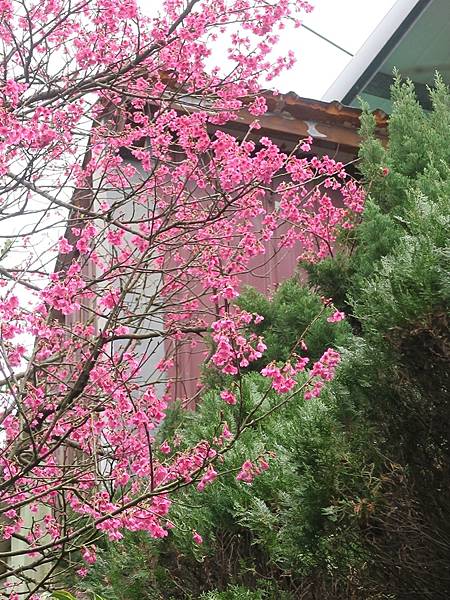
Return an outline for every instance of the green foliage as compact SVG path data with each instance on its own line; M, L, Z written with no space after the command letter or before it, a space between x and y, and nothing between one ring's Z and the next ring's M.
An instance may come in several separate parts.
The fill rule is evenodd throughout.
M200 598L203 600L264 600L262 593L258 591L252 591L242 587L232 586L228 590L222 591L214 591L203 594Z
M438 78L432 95L433 111L426 115L415 99L412 85L397 79L393 88L393 104L387 149L374 136L373 117L366 112L362 120L361 172L368 196L367 207L361 222L353 231L343 233L335 257L309 268L309 287L293 279L281 285L270 300L249 288L239 300L241 308L264 315L264 321L253 331L266 337L270 351L255 367L286 359L300 337L304 336L314 359L329 345L340 348L343 360L337 374L320 399L305 402L298 396L279 412L269 412L279 399L257 372L247 372L242 379L242 407L229 407L217 397L223 381L215 374L207 374L209 389L196 413L186 413L174 407L167 427L176 428L184 442L217 434L213 424L226 421L233 432L260 401L269 416L246 432L230 452L220 477L201 494L186 490L177 497L170 517L177 525L168 539L158 544L140 536L127 537L122 544L107 547L87 584L110 600L167 599L242 600L290 599L353 600L443 600L450 597L448 566L450 562L450 406L448 305L450 290L448 237L450 201L450 94ZM272 451L271 467L248 486L235 480L237 470L245 458L256 460L265 451ZM315 321L322 308L320 296L332 297L335 305L352 314L348 323L328 324L326 311ZM191 537L193 528L203 535L204 545L195 545Z
M269 600L276 597L279 600L290 600L291 596L289 597L284 594L274 590L273 586L265 585L263 589L253 590L239 586L233 585L222 591L214 591L208 592L199 597L202 600Z
M372 575L376 588L391 591L396 598L446 598L450 593L447 565L450 558L450 544L438 541L449 539L450 463L449 371L450 345L448 314L450 285L448 236L450 216L450 94L438 77L432 94L433 111L426 115L415 100L412 84L397 79L393 88L394 109L389 121L389 145L385 150L373 136L372 117L366 114L363 120L363 133L366 137L361 149L361 168L368 192L368 204L362 223L353 234L342 239L341 256L312 270L311 279L324 293L332 295L332 287L338 277L345 281L338 300L351 311L361 337L358 351L351 350L340 371L339 382L358 406L364 409L365 419L376 428L379 448L388 459L381 472L383 500L374 517L375 537L369 537L367 547L379 567Z
M292 350L302 337L305 340L311 360L317 360L321 355L326 347L332 346L337 347L345 345L351 333L350 327L345 321L333 324L327 322L326 318L333 312L330 308L323 311L323 305L319 297L306 286L293 278L286 281L280 285L270 300L253 288L247 288L238 300L238 305L243 309L260 314L265 318L260 324L251 330L264 337L268 348L261 360L251 365L251 369L258 371L265 365L272 361L286 361L289 357Z
M177 526L171 533L170 540L157 544L148 540L144 549L136 538L126 537L124 544L112 545L102 554L93 573L103 571L98 580L105 582L104 570L106 565L108 587L116 591L103 593L107 600L135 600L144 592L144 598L196 598L201 592L214 588L219 590L208 598L282 598L295 598L294 591L307 580L313 581L321 571L321 586L326 581L336 589L345 587L355 568L363 569L367 557L358 537L367 516L367 511L377 494L377 483L366 463L356 449L366 436L355 427L350 437L342 422L352 418L348 411L336 406L336 399L330 392L321 399L306 402L297 397L280 412L275 412L244 433L240 441L228 454L225 471L218 480L201 494L189 490L178 494L170 516ZM239 423L265 397L261 408L268 412L279 399L273 390L267 393L267 380L255 373L249 373L242 380L243 405L241 411L219 402L217 390L209 390L195 413L174 411L183 421L175 425L184 445L192 440L217 434L212 427L221 419L234 431ZM264 451L272 451L271 468L256 478L251 486L235 480L236 473L245 459L257 460ZM150 573L139 582L144 557L153 554L155 563ZM200 547L192 539L193 528L201 533L205 541ZM278 582L269 589L260 582L261 576ZM118 594L126 581L126 596ZM92 574L86 584L93 589ZM241 587L228 589L233 584Z
M96 566L89 572L89 576L83 583L83 589L91 590L102 596L103 600L155 600L160 598L157 582L159 573L156 560L157 546L146 534L125 532L122 541L112 543L105 541L104 547L99 550Z
M72 594L72 593L65 590L59 590L52 592L52 593L50 597L52 600L78 600L76 596ZM90 592L89 596L91 600L104 600L103 598L94 592Z
M448 227L450 187L450 140L449 95L445 86L438 77L436 87L431 94L434 111L427 116L416 101L412 84L403 82L397 77L393 89L393 110L389 122L389 145L385 149L374 134L374 117L367 112L363 114L361 131L364 139L361 147L359 168L366 186L368 197L363 220L355 230L342 236L340 250L336 257L315 265L305 265L310 275L310 282L320 288L324 294L331 296L339 307L351 312L359 298L366 290L367 283L382 266L383 259L390 256L391 262L395 262L395 250L398 244L403 244L398 255L409 253L411 244L417 248L423 238L427 244L431 243L442 249L448 238ZM424 261L416 267L426 273L427 266ZM382 174L384 169L389 170L387 175ZM405 236L412 238L408 242Z

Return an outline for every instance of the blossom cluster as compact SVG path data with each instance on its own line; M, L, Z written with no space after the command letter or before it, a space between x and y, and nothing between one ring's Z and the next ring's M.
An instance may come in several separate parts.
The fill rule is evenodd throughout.
M257 464L249 460L244 461L236 477L236 481L241 481L244 483L251 484L255 476L259 475L264 471L266 471L269 467L268 463L264 457L260 457Z
M329 347L318 361L314 363L310 372L311 374L311 380L309 388L304 394L305 401L319 396L326 382L334 378L335 371L340 361L340 354L335 350Z
M261 370L262 375L271 379L273 389L280 393L285 393L291 391L296 386L297 382L295 378L299 373L305 370L305 368L309 361L309 357L297 357L295 362L287 361L281 368L272 363Z
M254 315L245 311L236 310L233 315L227 314L227 316L216 321L212 325L212 337L216 346L215 351L211 359L213 364L220 369L223 373L231 375L237 375L240 369L247 367L250 363L259 359L267 348L261 336L256 336L255 334L245 335L242 330L252 322L257 324L263 319L258 315ZM221 397L230 404L235 403L230 392L224 392Z
M364 195L339 162L329 157L303 158L313 140L300 140L294 152L283 151L269 137L257 135L257 122L245 136L235 137L233 129L245 107L256 120L267 111L267 102L259 92L261 73L270 81L294 59L273 55L273 48L287 20L296 20L312 7L304 0L163 0L159 15L143 16L135 0L29 0L26 12L19 3L0 0L0 40L7 59L0 75L0 210L11 225L11 243L2 248L0 295L1 373L0 510L5 516L2 538L20 537L28 562L18 574L25 586L39 565L82 554L81 575L95 560L95 548L86 542L88 530L118 541L125 530L146 532L156 539L168 535L172 492L191 484L201 492L219 476L217 463L239 434L220 421L213 440L199 440L181 452L176 435L162 441L157 438L178 383L187 389L197 373L178 373L177 353L197 335L200 347L206 334L214 345L207 359L233 382L218 394L218 403L239 404L237 381L243 370L262 357L267 347L262 337L248 332L262 317L236 308L232 302L239 296L242 279L279 249L295 248L305 260L316 261L329 255L341 227L351 227L363 209ZM294 390L296 377L307 368L307 357L294 357L284 365L268 365L263 372L280 395ZM312 366L305 398L316 396L333 375L340 357L330 349ZM207 66L212 44L223 42L229 32L229 73ZM268 466L266 460L245 461L236 478L247 484ZM344 316L336 311L329 320L338 321ZM23 519L23 511L32 513L31 523ZM193 539L201 544L201 535L193 531Z

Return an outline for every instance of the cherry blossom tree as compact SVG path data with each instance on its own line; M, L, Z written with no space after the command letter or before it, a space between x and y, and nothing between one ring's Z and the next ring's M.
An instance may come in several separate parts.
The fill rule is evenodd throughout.
M219 475L227 453L243 432L264 416L263 403L250 414L243 415L235 432L219 421L215 439L198 441L189 451L177 452L177 437L156 443L155 436L173 394L174 350L180 343L192 345L207 338L212 342L204 360L229 377L230 384L218 394L217 401L240 406L239 380L245 367L265 353L264 339L244 332L261 317L233 307L242 275L251 271L255 257L264 258L269 240L277 234L282 248L300 247L303 259L319 260L330 253L339 227L350 227L363 208L363 195L341 165L328 157L305 159L312 140L301 140L290 154L283 153L269 138L258 138L258 117L267 110L260 80L270 81L294 59L274 54L277 39L287 21L295 22L312 7L304 0L164 0L158 15L144 16L133 0L0 0L0 175L1 263L0 267L1 387L0 509L3 515L0 578L11 597L30 597L56 586L67 571L82 573L95 559L95 543L102 536L120 540L123 530L144 530L157 539L169 532L171 497L181 487L194 484L200 492ZM308 371L307 350L300 340L287 364L266 366L267 385L280 393L280 406L289 400L317 396L324 382L331 378L340 357L331 349ZM236 477L246 483L268 466L262 457L260 462L246 461ZM238 140L228 128L244 112L255 120ZM226 59L221 67L210 64L219 51ZM300 386L295 379L300 370L308 374ZM267 197L276 194L277 202L268 209Z

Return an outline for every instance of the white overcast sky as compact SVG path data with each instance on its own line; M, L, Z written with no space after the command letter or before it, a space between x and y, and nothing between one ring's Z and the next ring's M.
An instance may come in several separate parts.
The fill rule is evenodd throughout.
M305 97L320 99L349 61L351 57L303 28L297 29L287 26L276 49L276 54L284 54L293 49L297 59L295 67L270 83L268 87L275 88L284 93L291 91ZM318 33L331 40L354 55L397 0L309 0L314 7L313 13L304 14L303 22ZM144 13L150 16L157 14L161 7L161 0L138 0ZM212 53L211 64L224 59L224 47L219 41Z

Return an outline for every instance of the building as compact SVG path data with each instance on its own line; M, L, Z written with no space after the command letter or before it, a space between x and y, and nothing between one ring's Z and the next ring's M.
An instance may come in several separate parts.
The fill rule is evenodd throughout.
M320 156L326 155L348 166L348 171L353 174L357 173L356 161L360 142L359 131L361 111L357 108L346 106L339 102L323 102L300 97L293 93L275 95L271 92L264 92L268 111L258 118L261 128L249 134L249 125L255 117L243 109L235 120L219 128L239 139L252 139L257 143L262 136L267 136L284 152L291 153L302 138L311 137L313 142L310 154ZM157 364L168 355L174 357L174 363L167 373L167 377L173 382L170 395L187 401L187 405L193 407L198 397L201 366L204 360L205 348L203 343L191 347L191 336L187 337L174 347L154 341L142 348L143 354L153 356L146 364L144 379L151 380ZM251 266L251 271L241 277L242 284L252 286L264 293L270 293L283 281L295 274L298 269L298 257L301 252L300 246L289 249L281 248L279 237L275 236L266 245L266 254L255 259ZM387 116L381 111L375 111L376 133L382 141L387 141ZM181 113L185 112L193 113L198 108L186 98L176 109ZM100 190L100 194L96 192L97 197L111 202L116 199L117 192L110 193ZM164 322L155 318L148 326L161 331L164 326ZM127 161L139 172L140 164L130 155L126 155ZM156 276L146 284L157 290L161 282ZM266 201L275 204L278 198L272 197ZM91 200L80 195L79 200L83 202ZM213 136L215 128L209 126ZM93 189L98 187L94 180ZM75 320L83 317L74 315ZM307 155L299 151L301 156ZM162 383L160 391L165 387Z
M256 142L262 136L270 137L284 152L292 152L300 140L310 136L314 141L311 153L317 155L328 155L337 160L350 165L349 169L354 171L360 138L358 132L361 111L356 108L347 107L338 102L327 103L298 97L294 94L276 95L265 93L269 111L259 118L261 128L253 135ZM174 364L166 375L175 382L172 388L172 397L191 399L190 406L195 404L201 364L203 360L205 347L200 343L195 351L187 344L168 349L162 334L157 342L153 339L138 343L141 356L148 355L142 375L143 382L155 381L154 373L157 364L170 353L174 356ZM264 292L268 292L296 272L299 248L282 249L275 235L268 243L265 259L257 258L250 272L242 276L243 283L249 284ZM117 202L126 220L129 211L142 210L126 204L126 189L109 189L93 173L84 189L76 189L71 201L78 209L87 210L105 199L113 205ZM16 536L2 544L2 551L15 553L9 558L9 566L13 569L22 569L34 564L35 557L28 556L29 542L23 537ZM126 301L131 314L146 312L142 298L157 291L162 282L158 272L153 272L141 283L140 292L137 296L130 294ZM67 325L94 323L98 328L102 328L102 316L95 316L94 306L88 303L69 316L54 312L54 316ZM248 126L255 118L243 109L234 121L226 124L222 129L241 139L249 134ZM155 316L147 314L134 325L137 333L140 328L162 333L164 322L159 309ZM64 272L79 255L75 247L71 253L59 255L55 270ZM386 116L381 111L375 111L377 132L381 139L386 140ZM24 531L31 526L33 519L43 519L51 513L42 508L37 518L27 508L24 512ZM75 243L72 228L80 223L76 209L69 217L66 238ZM139 183L140 163L127 153L123 157L127 164L134 165L136 173L132 184ZM32 571L37 579L45 577L50 568L48 564L37 565ZM61 463L68 464L75 460L77 451L69 448L61 456ZM87 260L84 267L88 281L95 281L95 267ZM23 582L17 590L24 594L33 588L32 581L29 585ZM162 394L165 389L165 380L161 376L156 384ZM177 106L179 112L184 110L195 111L195 105ZM139 213L134 212L130 218L138 219L145 218L145 212ZM275 194L266 201L276 205ZM85 157L85 165L89 160L89 152ZM107 247L105 253L111 253L111 247ZM103 249L97 248L100 255Z
M393 72L396 68L402 76L413 81L418 99L424 108L430 107L427 86L433 86L436 70L440 73L446 83L450 85L450 0L398 0L375 29L361 48L325 93L323 97L324 101L339 101L346 105L359 106L359 98L366 101L372 110L380 109L389 114L391 108L390 97L390 87L393 81Z

